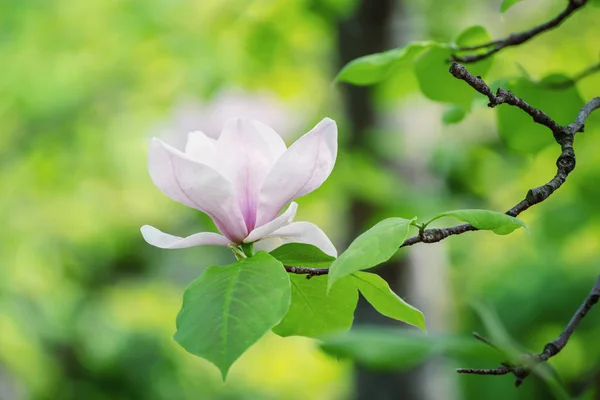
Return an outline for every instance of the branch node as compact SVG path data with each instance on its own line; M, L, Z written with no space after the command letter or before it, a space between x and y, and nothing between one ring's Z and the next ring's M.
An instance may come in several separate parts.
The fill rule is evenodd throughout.
M569 154L569 152L564 152L557 160L556 164L558 168L566 173L570 173L575 168L576 162L575 155L573 154Z

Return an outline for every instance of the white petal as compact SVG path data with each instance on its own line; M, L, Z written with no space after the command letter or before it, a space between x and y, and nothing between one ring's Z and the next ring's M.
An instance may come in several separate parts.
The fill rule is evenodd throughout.
M290 224L293 220L295 216L297 210L298 204L293 201L289 206L287 210L282 214L273 220L253 230L244 241L244 243L251 243L261 239L268 236L275 231L286 225Z
M285 205L296 198L311 192L317 188L325 181L332 171L337 154L337 128L335 122L326 117L309 132L299 139L278 159L266 178L260 191L260 198L258 206L257 225L261 225L273 219Z
M216 140L208 137L202 132L199 131L189 132L185 149L185 153L197 161L212 167L215 168L216 152Z
M157 139L152 139L149 155L149 169L152 180L161 191L174 200L204 212L212 218L221 233L234 242L239 243L246 237L248 233L234 194L232 186L225 178L211 167L193 160L187 155Z
M226 123L217 143L217 170L232 183L237 200L248 230L252 230L256 225L256 218L259 190L270 169L282 152L281 145L285 150L285 146L279 137L279 143L275 138L276 134L266 126L255 121L242 119L232 119Z
M287 149L285 143L279 134L269 126L259 121L251 120L251 122L255 128L259 133L263 139L267 144L267 150L269 159L274 163Z
M146 242L156 247L167 249L178 249L204 245L214 245L227 246L231 243L230 240L223 236L216 233L208 232L202 232L183 238L167 234L151 226L145 225L141 227L141 232Z
M254 244L255 249L260 250L270 251L286 243L302 243L314 245L319 248L325 253L337 258L337 252L333 244L324 232L317 226L309 222L294 222L275 231L267 238Z
M267 237L269 238L262 239L259 241L254 243L254 250L257 251L263 250L262 251L270 252L286 243L281 238L277 237Z

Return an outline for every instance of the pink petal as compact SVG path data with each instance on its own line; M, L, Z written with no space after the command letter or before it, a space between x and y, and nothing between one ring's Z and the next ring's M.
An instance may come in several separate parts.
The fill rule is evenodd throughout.
M161 191L174 200L204 212L212 218L221 233L234 242L239 243L246 237L248 233L233 191L231 183L215 170L208 166L192 159L187 155L157 139L152 139L149 154L149 170L152 180Z
M311 192L317 188L325 181L332 171L337 154L337 126L333 120L325 118L309 132L295 142L277 161L266 178L260 191L260 197L258 207L257 225L261 225L273 219L285 205L296 198Z
M259 240L263 238L268 236L275 231L280 228L291 223L295 216L297 210L298 204L294 202L292 202L286 211L282 214L273 220L253 230L244 241L244 243L251 243Z
M260 250L270 251L286 243L304 243L313 245L319 248L325 253L334 257L337 257L337 252L333 244L324 232L317 226L309 222L294 222L275 231L268 237L260 241L255 243L254 248Z
M177 249L203 245L214 245L227 246L230 244L230 240L223 236L216 233L208 232L202 232L183 238L167 234L149 225L145 225L141 227L141 232L146 242L156 247L167 249Z
M285 150L283 142L274 131L265 125L256 121L240 119L233 119L226 123L217 143L217 170L231 182L232 182L237 201L248 230L251 231L256 225L256 214L259 191L261 186L271 167Z

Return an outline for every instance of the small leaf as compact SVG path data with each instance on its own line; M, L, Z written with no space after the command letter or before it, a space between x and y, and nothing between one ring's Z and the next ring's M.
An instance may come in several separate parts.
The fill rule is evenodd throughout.
M380 222L354 240L345 252L340 255L332 264L328 276L328 290L331 290L331 288L336 281L355 272L373 267L390 259L395 253L407 237L410 225L415 219L410 220L399 218L389 218Z
M289 309L291 294L289 277L281 263L266 253L261 251L249 258L243 259L229 266L212 266L207 268L202 275L191 283L185 291L182 308L177 318L177 329L175 340L190 353L206 359L219 368L224 380L231 365L252 345L281 320Z
M449 62L455 50L449 44L434 44L414 61L414 70L422 93L430 99L435 101L456 104L463 107L467 111L471 109L471 104L477 93L464 82L455 78L448 72ZM462 32L455 41L457 46L470 46L487 42L492 39L483 27L473 26ZM492 64L493 56L469 65L469 71L474 75L485 76Z
M474 25L462 31L457 37L454 42L459 46L474 46L483 44L490 41L492 39L484 27L479 25Z
M328 268L335 259L336 258L326 254L316 246L300 243L289 243L281 246L270 252L270 255L280 261L283 265L290 266L300 266L314 268Z
M500 12L503 13L517 3L518 3L524 0L503 0L503 1L500 8Z
M424 316L418 309L407 303L392 291L387 282L378 275L365 272L357 272L351 275L357 288L369 303L381 314L417 327L426 332Z
M457 210L444 212L436 215L425 224L428 225L433 221L445 217L452 217L468 223L481 230L490 230L499 235L506 235L521 227L528 229L524 222L514 217L498 212L486 210L473 209L469 210Z
M461 121L465 118L466 114L466 110L462 107L457 105L453 105L444 111L443 115L442 120L444 124L453 124L457 123Z
M340 280L327 295L327 276L316 276L308 279L303 275L290 274L292 298L289 310L279 325L273 327L273 332L281 336L291 336L295 335L318 338L324 335L347 330L351 327L354 317L354 312L358 299L358 292L351 279L347 278Z
M425 49L431 46L434 42L424 42L420 43L413 43L404 47L360 57L346 64L336 77L336 81L346 82L356 85L371 85L382 81L386 79L405 64L409 63L421 52Z

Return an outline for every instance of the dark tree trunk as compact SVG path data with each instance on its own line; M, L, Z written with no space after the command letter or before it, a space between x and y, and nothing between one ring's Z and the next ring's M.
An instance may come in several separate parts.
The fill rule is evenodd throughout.
M392 41L391 29L393 16L397 13L397 8L401 5L399 1L389 0L361 0L353 16L339 23L339 52L340 66L360 56L382 51L390 48ZM387 373L373 372L358 368L356 372L355 398L359 400L376 399L380 400L393 399L414 400L423 398L419 391L419 383L415 372L403 372ZM349 141L348 145L350 150L358 150L375 156L371 150L368 132L377 126L377 113L373 106L371 87L344 85L344 100L347 116L350 123ZM355 198L351 199L350 218L350 240L366 229L371 217L376 210L373 206ZM398 284L406 281L407 268L405 261L387 264L377 271L390 285L400 293L404 291ZM368 324L396 324L393 320L381 316L361 298L357 311L355 325Z

